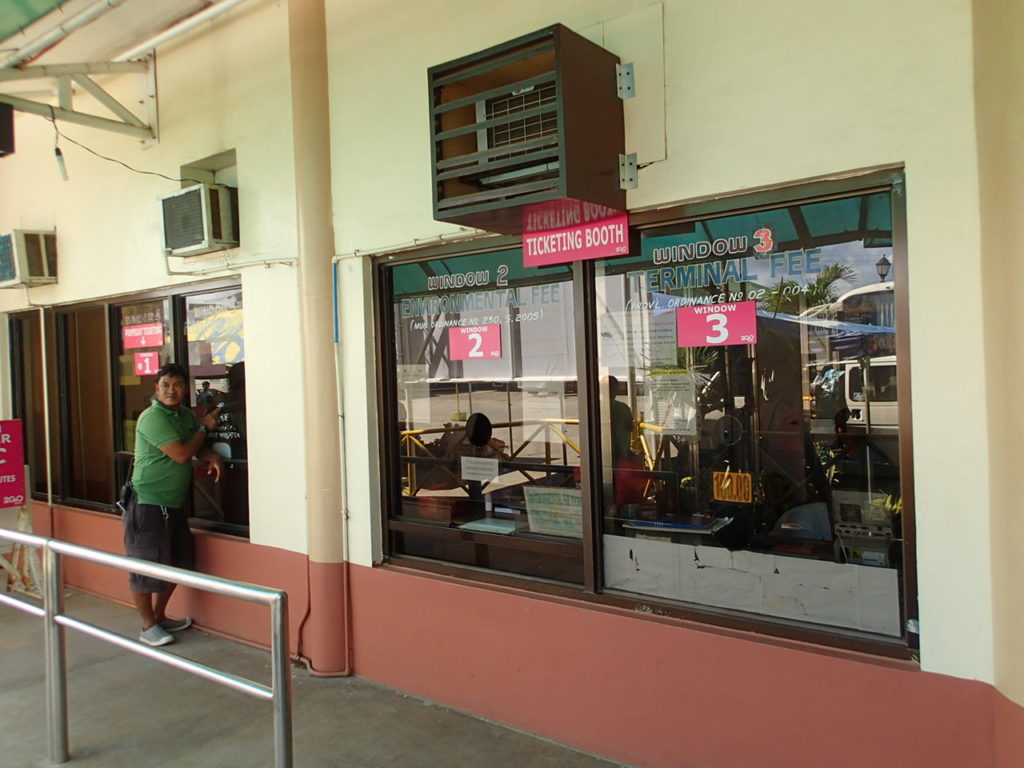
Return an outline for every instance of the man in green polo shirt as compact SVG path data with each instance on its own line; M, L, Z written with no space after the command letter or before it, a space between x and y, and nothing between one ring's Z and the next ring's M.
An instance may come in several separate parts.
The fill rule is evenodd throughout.
M187 390L187 373L181 365L169 364L160 368L156 375L155 394L152 403L140 416L136 425L136 444L134 466L131 480L134 492L122 516L126 553L133 557L190 569L194 567L194 543L184 507L191 484L193 456L209 462L209 471L218 482L224 469L220 457L205 445L206 432L217 425L220 408L213 409L198 420L184 401ZM170 632L182 631L192 624L190 618L168 620L165 611L176 584L131 572L130 585L143 625L139 641L157 647L174 641Z

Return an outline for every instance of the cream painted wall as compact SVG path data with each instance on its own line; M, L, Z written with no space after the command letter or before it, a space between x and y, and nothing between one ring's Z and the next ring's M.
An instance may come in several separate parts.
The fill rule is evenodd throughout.
M781 0L760 13L746 0L665 0L664 17L667 159L641 170L639 188L628 195L633 209L880 165L905 164L910 263L909 280L911 322L922 664L925 669L991 682L993 678L989 503L987 487L989 444L985 413L986 377L981 310L982 295L970 1L966 0L865 0L857 3ZM426 68L559 21L579 31L650 4L646 2L583 2L579 0L524 0L509 15L470 0L425 3L328 1L335 217L339 254L370 254L460 233L458 229L431 220ZM379 511L373 494L379 479L374 472L349 478L351 513L374 521ZM365 344L364 355L348 354L346 373L374 386L368 312L354 328L352 344ZM348 440L349 461L373 468L375 446ZM373 542L355 547L357 563L368 563ZM632 46L641 51L648 32L639 30ZM628 40L621 42L620 56L631 59Z
M979 0L975 4L975 52L977 72L977 113L982 210L982 235L984 306L987 357L991 467L994 605L995 611L995 683L1006 696L1024 706L1024 667L1019 654L1024 641L1024 611L1020 595L1024 566L1019 552L1024 541L1024 505L1021 501L1018 467L1024 423L1019 390L1024 377L1024 306L1017 292L1024 283L1024 270L1017 246L1024 201L1024 59L1024 4L1014 0Z
M271 0L252 0L160 49L157 62L161 141L146 149L136 139L63 123L60 130L96 151L137 168L177 178L180 167L232 148L236 151L242 238L242 247L226 253L232 269L215 269L225 264L225 254L171 260L173 270L200 269L195 276L169 276L162 253L159 196L180 188L180 183L131 172L63 141L70 181L61 183L53 156L53 129L47 120L31 115L17 114L17 151L0 164L0 232L15 227L58 228L60 283L31 290L31 301L44 304L77 302L235 274L240 276L244 295L250 470L251 535L254 541L297 551L306 551L304 460L301 434L302 384L298 345L298 294L294 264L297 252L286 4ZM138 97L138 83L132 78L111 79L102 82L128 104ZM0 313L25 307L23 290L0 291ZM86 109L89 100L79 94L75 104Z

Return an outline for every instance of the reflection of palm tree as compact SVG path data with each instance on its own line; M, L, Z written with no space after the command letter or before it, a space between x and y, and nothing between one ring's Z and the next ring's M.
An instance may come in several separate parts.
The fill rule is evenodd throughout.
M856 270L850 266L842 263L834 263L823 268L816 279L803 285L791 280L782 281L769 292L761 304L762 310L775 313L798 314L805 310L834 302L839 294L837 283L844 282L852 286L856 281Z

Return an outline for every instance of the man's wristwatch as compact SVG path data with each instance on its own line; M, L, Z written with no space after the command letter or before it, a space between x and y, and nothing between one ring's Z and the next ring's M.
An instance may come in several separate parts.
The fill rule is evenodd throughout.
M201 424L200 424L198 428L198 431L202 433L208 433L208 429L205 425Z

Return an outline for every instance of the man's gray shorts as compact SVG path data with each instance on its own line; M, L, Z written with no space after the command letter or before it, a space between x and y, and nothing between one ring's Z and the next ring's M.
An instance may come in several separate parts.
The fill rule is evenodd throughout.
M128 556L188 569L194 569L195 559L194 540L187 521L186 512L182 509L162 507L157 505L139 504L134 495L122 515L125 550ZM172 585L168 582L139 574L130 573L130 588L133 592L148 593L162 592Z

